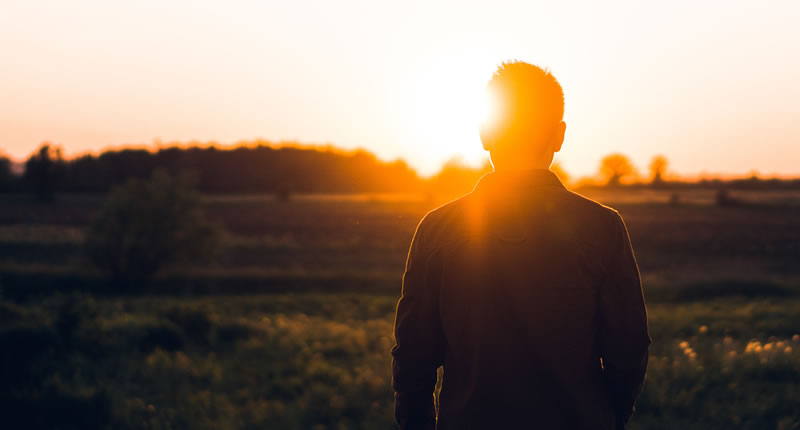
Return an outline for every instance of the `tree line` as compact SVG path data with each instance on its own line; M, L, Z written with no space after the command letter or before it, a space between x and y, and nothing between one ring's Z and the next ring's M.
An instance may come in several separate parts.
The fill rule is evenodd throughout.
M286 199L293 193L329 193L420 192L445 196L458 195L470 191L479 177L492 169L488 162L477 168L466 166L456 160L445 163L440 171L431 178L422 178L403 160L387 162L364 150L344 151L329 147L312 147L294 143L278 145L265 141L255 141L232 148L170 146L153 151L142 149L129 149L108 150L96 156L90 154L67 160L59 147L45 142L26 160L22 174L15 174L10 160L0 155L0 192L33 192L40 200L51 200L56 193L104 193L133 179L149 178L155 171L163 169L174 174L188 173L198 191L207 194L257 194L270 193ZM572 181L574 186L664 186L675 187L704 186L717 187L724 185L734 188L799 188L800 180L762 180L755 176L745 179L723 181L716 179L693 182L682 182L668 176L668 160L662 155L654 156L649 165L649 176L642 177L627 156L615 152L603 158L599 164L598 179ZM569 175L556 163L552 168L565 183L570 180Z
M143 179L162 169L173 173L186 172L191 176L197 190L208 194L287 193L351 193L417 191L421 189L422 181L414 170L402 160L387 162L364 150L345 152L331 148L325 149L284 146L278 147L265 143L228 149L212 147L168 147L153 151L138 149L107 150L99 155L85 155L69 160L64 158L60 149L48 143L44 144L28 158L21 176L14 176L8 158L0 159L0 191L31 191L44 200L50 198L57 192L78 193L104 193L132 179Z

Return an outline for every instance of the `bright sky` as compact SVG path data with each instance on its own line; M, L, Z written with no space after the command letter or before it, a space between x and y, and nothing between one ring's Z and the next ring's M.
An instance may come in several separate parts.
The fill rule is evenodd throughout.
M643 172L653 154L666 154L677 173L800 173L800 1L638 1L622 2L518 1L273 1L77 1L5 0L0 3L0 150L22 160L45 139L64 146L68 155L124 144L151 144L156 137L164 141L214 140L224 143L257 138L334 144L346 148L365 147L385 159L404 158L426 175L455 154L472 163L484 157L474 120L485 83L498 62L512 57L549 67L565 87L567 135L559 161L573 176L595 173L600 157L612 152L626 153Z

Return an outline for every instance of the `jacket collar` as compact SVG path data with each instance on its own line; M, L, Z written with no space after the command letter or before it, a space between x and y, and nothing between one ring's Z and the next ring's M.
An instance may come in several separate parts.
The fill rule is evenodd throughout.
M534 169L518 172L491 172L482 176L476 185L473 191L478 191L482 189L501 187L505 188L532 187L551 187L564 188L564 186L557 176L552 171L545 169Z

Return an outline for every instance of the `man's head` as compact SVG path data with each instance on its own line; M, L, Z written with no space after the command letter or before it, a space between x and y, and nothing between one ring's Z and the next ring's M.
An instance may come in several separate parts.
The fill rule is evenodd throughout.
M563 142L566 125L563 121L564 105L563 89L556 79L548 70L524 62L512 61L502 63L492 77L487 87L490 104L491 116L481 127L480 133L484 148L489 151L495 168L508 168L549 167L554 153L559 151Z

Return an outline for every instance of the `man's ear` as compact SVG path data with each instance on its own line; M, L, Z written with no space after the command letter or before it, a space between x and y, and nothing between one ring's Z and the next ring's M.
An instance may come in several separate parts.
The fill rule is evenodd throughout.
M566 123L562 120L558 125L554 134L553 139L553 152L559 152L563 144L566 128Z

